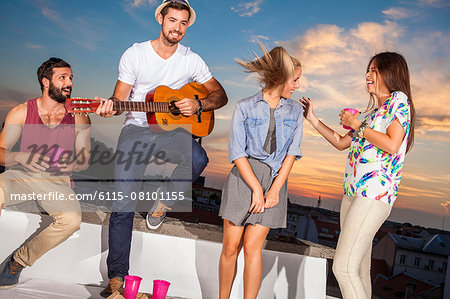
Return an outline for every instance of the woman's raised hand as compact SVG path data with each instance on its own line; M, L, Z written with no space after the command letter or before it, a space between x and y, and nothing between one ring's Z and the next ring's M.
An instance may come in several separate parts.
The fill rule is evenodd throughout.
M312 116L314 115L313 110L313 106L312 101L308 98L302 97L304 98L299 99L299 101L302 105L304 107L303 112L304 118L308 120L309 121L311 121Z

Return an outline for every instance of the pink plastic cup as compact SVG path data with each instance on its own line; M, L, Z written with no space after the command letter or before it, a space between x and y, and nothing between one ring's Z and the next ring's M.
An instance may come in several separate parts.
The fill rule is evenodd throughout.
M355 109L350 108L346 108L343 110L345 110L351 113L351 114L355 114L359 113L359 111ZM343 125L343 128L347 130L352 130L352 128L347 126Z
M57 167L59 165L59 161L61 154L62 154L67 150L60 147L58 147L55 153L54 151L50 157L50 159L49 166L53 167Z
M124 293L126 299L136 299L136 298L139 288L142 278L138 276L135 276L129 275L124 277L125 278L125 282Z
M153 291L152 298L155 299L165 299L169 288L170 284L168 281L162 280L153 280Z

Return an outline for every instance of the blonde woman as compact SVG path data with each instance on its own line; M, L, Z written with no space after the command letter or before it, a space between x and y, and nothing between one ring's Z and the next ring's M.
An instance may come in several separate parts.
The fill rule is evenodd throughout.
M224 220L224 230L223 245L219 267L219 278L220 298L229 298L237 269L237 257L241 249L244 248L244 298L256 298L261 284L262 268L262 247L270 228L279 228L286 227L287 202L287 178L295 160L301 157L300 147L302 138L303 107L290 98L293 92L300 87L301 65L297 59L289 55L283 47L277 47L268 52L260 45L264 54L252 61L246 60L236 60L247 72L256 73L263 88L256 94L238 102L233 117L229 139L229 159L234 165L223 187L222 201L219 214Z

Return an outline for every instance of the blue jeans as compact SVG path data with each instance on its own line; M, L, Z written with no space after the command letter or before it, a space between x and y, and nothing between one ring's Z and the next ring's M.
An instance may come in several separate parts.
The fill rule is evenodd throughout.
M127 125L122 129L119 139L116 153L122 153L124 158L121 159L120 154L115 158L115 192L121 192L125 200L114 201L109 223L109 250L107 260L108 278L128 275L134 213L136 206L136 200L131 200L131 193L139 192L148 160L157 155L161 157L164 152L164 159L177 164L171 176L174 181L170 181L166 186L168 190L187 190L192 186L192 182L198 178L208 163L208 158L205 151L200 144L193 139L186 131L177 129L163 134L155 134L148 128L144 128L131 125ZM186 144L186 140L191 140L193 144Z

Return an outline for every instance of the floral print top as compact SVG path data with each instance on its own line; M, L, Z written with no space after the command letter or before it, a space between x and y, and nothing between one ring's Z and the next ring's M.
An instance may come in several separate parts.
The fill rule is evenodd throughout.
M345 170L344 187L345 196L359 196L377 199L386 203L392 206L396 199L406 152L408 137L410 130L410 102L406 95L402 92L393 92L389 98L384 102L382 106L374 110L365 117L364 122L368 123L369 127L374 130L385 133L390 124L397 118L406 133L397 154L390 154L376 147L370 143L364 138L360 138L354 132L352 140Z

